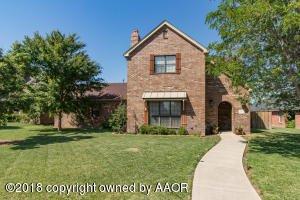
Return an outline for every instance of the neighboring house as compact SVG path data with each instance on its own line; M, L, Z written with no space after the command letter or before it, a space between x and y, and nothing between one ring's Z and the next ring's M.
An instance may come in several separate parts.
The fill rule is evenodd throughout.
M296 129L300 129L300 111L296 113L295 118L295 127Z
M54 123L54 117L49 115L50 114L44 113L42 114L41 114L37 120L36 124L45 125L53 125Z
M94 90L86 92L86 96L88 96L91 103L91 107L88 110L86 114L86 124L80 124L77 120L75 114L63 114L62 123L62 128L75 128L84 126L89 125L94 127L98 127L102 125L107 121L110 115L117 107L121 103L126 103L126 92L127 90L126 83L110 83L105 87L101 90ZM56 116L54 126L57 128L58 120Z
M219 126L221 131L229 131L241 126L248 134L250 131L250 113L247 105L241 105L231 87L230 79L224 75L215 78L206 74L205 63L205 57L208 52L206 48L196 41L175 27L167 21L163 21L142 39L140 38L138 30L134 30L131 35L131 48L124 55L128 62L127 95L127 132L137 132L138 128L144 124L159 125L174 128L185 127L191 133L197 133L203 135L209 134L210 127L215 126Z
M286 118L284 112L278 110L276 111L271 111L272 119L271 118L272 128L285 128L286 126Z
M281 110L277 108L268 108L265 106L253 106L249 109L251 109L251 128L254 129L261 129L282 128L286 128L287 126L287 114ZM300 109L295 109L293 113L295 113L294 117L295 119L295 128L300 129L300 112L296 112L300 110Z

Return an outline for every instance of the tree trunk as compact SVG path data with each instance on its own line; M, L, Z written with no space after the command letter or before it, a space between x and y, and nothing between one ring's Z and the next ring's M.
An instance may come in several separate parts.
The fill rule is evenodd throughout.
M296 92L297 98L299 101L300 97L300 83L296 83Z
M58 123L57 130L60 131L62 130L62 111L59 111L58 118Z

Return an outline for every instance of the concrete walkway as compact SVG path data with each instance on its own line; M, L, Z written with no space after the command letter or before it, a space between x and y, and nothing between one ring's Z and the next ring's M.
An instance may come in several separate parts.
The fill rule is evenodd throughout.
M207 153L205 155L198 164L194 176L192 194L192 200L260 200L260 198L251 184L243 168L242 159L244 150L246 146L245 140L241 137L230 132L221 133L221 141Z

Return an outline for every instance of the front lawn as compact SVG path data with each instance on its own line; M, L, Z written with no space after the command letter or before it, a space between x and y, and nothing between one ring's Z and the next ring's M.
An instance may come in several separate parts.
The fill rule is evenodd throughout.
M300 195L300 130L294 129L272 129L265 131L257 131L250 136L250 142L248 148L248 152L246 156L246 164L248 165L251 181L259 190L264 200L294 200L299 199Z
M164 182L175 183L185 182L189 184L189 193L155 193L151 190L149 197L151 199L189 199L191 192L193 173L197 163L204 154L219 141L219 136L210 136L203 138L195 136L161 136L139 135L119 135L108 132L92 130L70 130L58 133L52 128L48 126L36 126L30 125L10 124L10 126L4 129L0 129L0 143L4 141L12 141L12 143L0 145L0 196L4 199L59 199L63 198L82 199L146 199L145 194L137 192L133 193L102 193L98 191L95 193L88 193L82 196L76 193L71 194L71 196L61 195L54 193L37 192L31 193L9 193L5 191L4 185L7 183L42 183L43 186L51 184L73 184L96 183L97 185L104 184L125 184L140 183L155 186L157 182L166 183Z

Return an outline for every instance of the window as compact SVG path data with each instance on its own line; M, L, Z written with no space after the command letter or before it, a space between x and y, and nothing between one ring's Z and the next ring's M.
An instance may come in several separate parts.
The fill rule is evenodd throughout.
M150 125L157 125L166 127L171 128L179 128L181 123L181 102L179 101L152 101L154 102L149 102L149 116L150 122L149 120Z
M176 56L174 55L171 55L167 56L155 56L154 59L154 67L155 73L176 73Z

